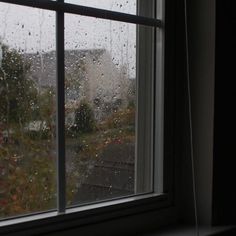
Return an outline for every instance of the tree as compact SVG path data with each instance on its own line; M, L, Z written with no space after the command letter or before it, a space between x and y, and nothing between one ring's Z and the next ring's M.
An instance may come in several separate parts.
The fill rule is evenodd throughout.
M49 88L39 93L34 82L29 76L30 64L21 53L0 43L0 47L2 50L2 54L0 66L0 131L5 130L10 134L14 134L15 146L11 143L0 145L0 172L2 171L0 178L0 217L8 217L13 215L22 214L50 209L55 206L55 167L54 156L52 151L53 143L43 139L41 132L37 141L26 135L25 128L30 122L40 119L42 125L45 121L51 129L52 123L53 110L51 109L53 105L53 89Z
M30 120L32 113L37 102L37 90L33 82L27 75L30 68L30 63L26 61L20 53L14 49L10 49L5 45L0 44L2 48L2 65L0 69L0 94L1 98L0 103L0 122L4 124L9 128L10 125L16 125L21 127L26 122Z

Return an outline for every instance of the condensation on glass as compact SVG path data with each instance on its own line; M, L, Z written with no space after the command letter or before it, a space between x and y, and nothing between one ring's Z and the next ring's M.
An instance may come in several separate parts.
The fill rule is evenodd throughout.
M113 11L125 13L136 15L137 13L137 0L66 0L64 1L68 3L77 4L83 6L97 8Z
M55 138L55 101L56 81L55 77L56 73L55 64L55 13L48 11L2 3L0 3L0 119L0 219L18 215L44 211L56 208L56 191Z
M127 196L134 194L135 151L136 144L135 140L136 136L135 120L136 112L136 25L93 18L66 14L65 19L65 112L66 146L67 200L67 206Z

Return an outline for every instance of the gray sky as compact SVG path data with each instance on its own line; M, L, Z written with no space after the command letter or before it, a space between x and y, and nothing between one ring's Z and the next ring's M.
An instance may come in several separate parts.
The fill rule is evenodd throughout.
M136 26L132 24L99 19L89 17L66 14L65 19L65 49L81 49L104 48L108 50L113 58L115 63L120 65L125 64L129 67L130 76L135 76L136 30ZM0 3L0 40L11 47L22 50L24 52L42 52L55 50L55 12L19 6L4 3ZM117 11L134 14L136 13L136 0L68 0L67 2L71 3Z
M117 11L132 14L136 14L136 0L65 0L65 2L69 3L78 4L91 7L95 7L104 9L109 10Z

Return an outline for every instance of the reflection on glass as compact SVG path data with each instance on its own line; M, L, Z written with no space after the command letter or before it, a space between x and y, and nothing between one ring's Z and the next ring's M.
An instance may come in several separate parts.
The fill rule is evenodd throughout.
M51 12L29 8L0 3L0 116L0 219L13 216L48 210L56 207L55 150L55 58L52 60L55 50L55 39L54 28L55 14ZM45 35L50 35L50 37L45 37Z
M89 7L98 8L108 10L125 13L132 14L136 15L137 1L138 0L88 0L65 0L65 2L69 3L76 4Z
M122 23L86 17L70 15L66 15L65 20L65 54L66 76L65 86L66 142L67 197L67 205L81 204L87 202L91 202L134 194L135 125L136 101L136 26L132 24Z

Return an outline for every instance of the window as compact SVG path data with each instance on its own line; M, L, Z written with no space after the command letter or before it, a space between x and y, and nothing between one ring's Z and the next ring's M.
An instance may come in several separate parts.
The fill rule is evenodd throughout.
M163 4L162 0L152 1L121 0L87 1L32 1L8 0L0 3L0 74L0 91L1 95L0 108L0 187L0 216L3 221L9 218L29 214L38 217L38 212L64 213L80 212L84 209L96 209L99 203L107 207L115 204L122 205L132 202L136 205L151 198L153 202L166 197L163 178L164 164L163 160L164 98L163 64L164 59Z

